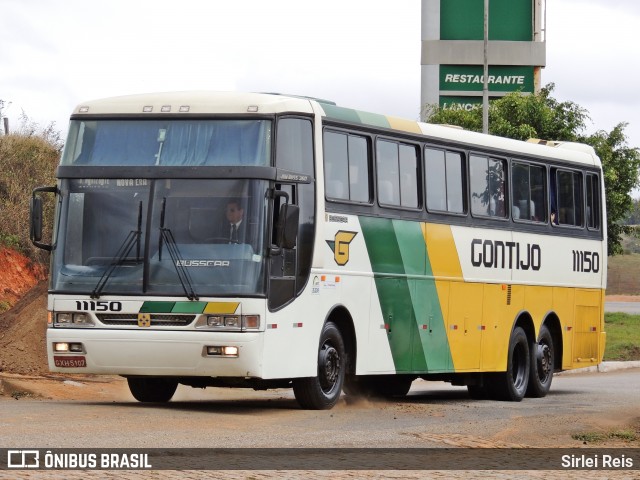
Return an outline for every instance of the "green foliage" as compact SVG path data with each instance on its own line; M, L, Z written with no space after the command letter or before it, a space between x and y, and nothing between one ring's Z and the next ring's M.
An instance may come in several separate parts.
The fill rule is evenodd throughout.
M23 114L21 128L14 134L0 136L0 214L2 218L0 225L0 243L21 251L36 260L44 262L46 256L32 245L29 238L29 204L32 190L37 186L55 185L55 170L58 163L62 146L59 134L53 130L53 123L45 129L41 130ZM52 224L54 205L53 197L45 198L45 220L47 224Z
M630 195L631 190L638 185L638 171L640 167L640 153L637 148L628 147L624 130L628 123L618 123L611 132L599 131L588 137L584 138L584 142L592 146L602 161L604 176L607 205L608 229L608 242L609 254L615 255L623 252L621 243L623 234L632 234L631 229L623 223L628 213L633 208L633 200Z
M622 253L622 235L631 233L628 227L623 224L633 205L631 194L632 189L639 185L638 174L640 167L640 153L638 149L629 147L624 131L628 123L620 122L611 132L599 131L594 134L586 136L582 134L589 116L585 109L573 102L560 102L551 96L555 84L549 84L538 93L533 95L524 95L518 92L511 93L490 103L489 108L489 133L500 136L524 140L531 138L585 143L592 146L602 161L605 185L608 226L608 254L613 255ZM431 123L455 125L477 132L482 132L482 112L481 105L470 110L442 109L436 106L429 106L426 121Z
M607 339L604 357L604 361L621 361L640 360L640 315L631 315L623 313L605 313L605 330L607 334Z

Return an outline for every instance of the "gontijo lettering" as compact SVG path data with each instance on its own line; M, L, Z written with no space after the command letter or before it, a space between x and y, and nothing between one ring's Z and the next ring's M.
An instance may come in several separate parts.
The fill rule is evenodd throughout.
M540 270L541 264L541 249L539 245L535 244L522 244L519 242L508 241L508 242L477 239L473 239L471 243L471 262L474 267L479 267L524 270Z

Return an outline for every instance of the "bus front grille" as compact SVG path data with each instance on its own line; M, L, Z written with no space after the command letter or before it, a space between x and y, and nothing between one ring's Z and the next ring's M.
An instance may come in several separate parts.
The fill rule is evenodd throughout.
M190 325L195 320L196 316L194 315L157 314L151 314L151 327L182 327ZM96 314L97 317L100 322L106 325L131 326L138 326L138 314Z

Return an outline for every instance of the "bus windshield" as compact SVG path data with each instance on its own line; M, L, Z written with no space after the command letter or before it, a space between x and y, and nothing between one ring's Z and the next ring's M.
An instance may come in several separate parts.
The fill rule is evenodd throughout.
M52 290L57 291L99 295L110 294L133 294L206 296L265 295L264 266L266 204L265 200L268 184L266 180L156 179L66 179L61 182L60 223L52 260Z
M267 120L125 120L72 120L61 165L140 166L160 165L165 166L225 166L230 165L269 166L270 157L271 121Z

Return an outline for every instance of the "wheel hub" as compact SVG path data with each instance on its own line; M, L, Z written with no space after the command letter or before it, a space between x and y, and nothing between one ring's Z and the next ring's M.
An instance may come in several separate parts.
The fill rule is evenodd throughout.
M340 358L337 350L332 346L326 345L320 350L319 367L320 384L324 390L330 390L336 383L340 370Z
M539 344L537 350L537 355L538 371L541 378L546 378L549 374L552 368L551 363L551 350L548 345L544 344Z

